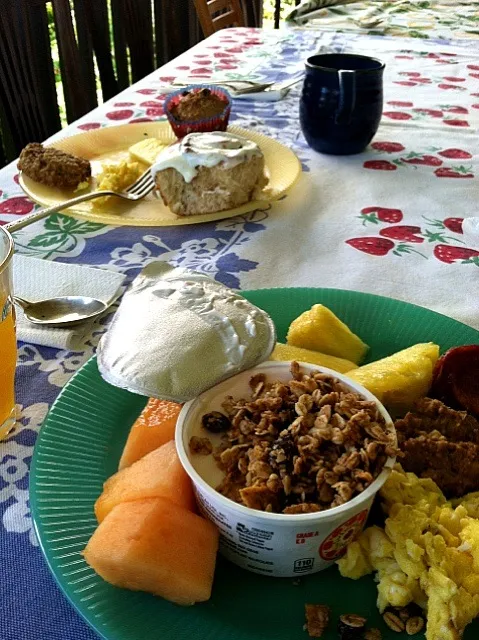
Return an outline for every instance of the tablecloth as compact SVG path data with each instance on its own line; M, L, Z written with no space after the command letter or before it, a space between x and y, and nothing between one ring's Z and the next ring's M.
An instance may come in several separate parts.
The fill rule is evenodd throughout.
M303 164L303 176L285 199L238 217L214 223L166 228L107 227L57 214L16 234L18 253L69 263L89 264L125 273L130 281L147 262L159 259L201 270L229 286L240 289L285 286L337 287L384 294L430 307L479 328L477 297L479 247L465 246L461 232L462 218L477 214L479 93L479 52L473 42L452 43L303 30L269 31L238 29L220 32L67 128L62 135L128 122L163 118L161 86L186 73L201 80L220 75L283 79L298 69L308 55L320 50L371 52L386 61L384 115L379 131L366 153L348 157L321 156L309 149L298 128L298 87L278 103L238 102L233 106L232 123L268 134L294 149ZM0 564L2 571L0 598L0 640L93 640L94 634L64 600L48 571L35 538L29 510L28 491L29 467L37 434L51 404L75 371L91 356L105 327L99 321L79 354L20 342L17 378L18 423L15 432L0 447ZM21 194L13 164L0 172L0 222L5 222L30 212L36 206Z
M356 0L303 0L300 5L291 10L286 17L286 21L293 24L306 26L313 29L329 29L339 32L359 31L368 34L409 37L427 39L434 38L475 39L479 38L479 2L472 0L376 0L366 2L356 2Z

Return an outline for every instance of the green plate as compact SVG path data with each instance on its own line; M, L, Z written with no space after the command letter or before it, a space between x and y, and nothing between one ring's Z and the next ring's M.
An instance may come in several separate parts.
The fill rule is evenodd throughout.
M370 626L380 627L386 639L405 640L409 636L388 631L376 609L376 588L371 576L355 581L341 578L335 567L297 581L266 577L246 572L219 558L212 598L204 604L183 608L146 594L132 592L112 587L96 575L80 555L95 528L93 506L105 479L116 471L120 454L131 426L145 404L145 399L109 385L100 377L95 359L91 359L68 383L53 406L37 440L30 476L30 502L36 529L45 558L62 591L78 611L102 638L109 640L214 640L304 640L304 603L329 603L335 620L341 613L355 613L367 616ZM419 342L435 341L444 349L463 344L479 343L479 332L454 320L422 308L391 299L360 293L330 289L274 289L244 292L245 297L270 313L276 324L279 339L283 341L290 322L314 303L322 303L330 308L370 345L369 360L374 360ZM465 640L479 637L479 625L475 622L464 635ZM327 640L337 639L334 623L323 637Z

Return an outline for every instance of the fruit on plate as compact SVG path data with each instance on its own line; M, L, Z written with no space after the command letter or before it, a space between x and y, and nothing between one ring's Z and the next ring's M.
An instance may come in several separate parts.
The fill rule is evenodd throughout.
M293 346L308 349L351 361L357 364L361 361L369 347L345 325L333 312L323 305L317 303L309 310L304 312L291 323L287 336L287 343Z
M270 360L279 361L295 361L315 364L319 366L326 367L338 372L343 373L347 372L357 367L357 365L351 361L314 351L278 342L270 356Z
M147 138L140 141L131 146L128 150L131 157L136 161L142 162L147 165L153 165L157 157L164 149L166 145L156 138Z
M127 501L153 497L162 497L167 498L187 510L194 511L196 504L190 479L184 470L177 455L175 444L173 440L146 455L136 462L113 475L104 484L102 493L95 503L95 514L99 523L103 521L110 511L118 504Z
M145 591L182 605L188 605L208 600L211 594L218 543L218 531L212 523L164 498L149 498L119 504L111 511L94 532L83 553L86 562L106 581L116 586L138 591Z
M426 395L431 385L434 367L439 356L439 346L433 343L420 343L398 352L390 356L355 369L347 373L349 377L365 387L379 399L388 409L392 414L404 414L417 399Z
M181 407L178 403L150 398L148 402L138 418L133 425L131 429L119 463L120 470L130 465L138 460L148 453L156 449L174 438L176 423Z
M437 362L433 374L433 383L430 393L431 397L437 398L449 406L455 408L462 408L479 417L479 345L467 345L449 349Z

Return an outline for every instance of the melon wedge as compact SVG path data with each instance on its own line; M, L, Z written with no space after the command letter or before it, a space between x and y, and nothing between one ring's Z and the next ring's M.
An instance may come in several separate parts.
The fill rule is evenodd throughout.
M176 423L181 408L180 404L173 402L151 398L136 421L132 426L119 463L119 470L127 467L141 458L174 438Z
M102 493L95 503L95 512L98 522L102 522L111 510L118 504L128 501L153 497L163 497L169 499L185 509L195 511L195 500L191 481L182 466L178 457L174 441L171 441L151 452L130 466L119 471L108 479L104 484Z
M212 523L164 498L150 498L119 504L113 509L94 532L83 553L86 562L105 580L113 585L136 591L145 591L181 605L188 605L208 600L211 594L218 543L218 531Z

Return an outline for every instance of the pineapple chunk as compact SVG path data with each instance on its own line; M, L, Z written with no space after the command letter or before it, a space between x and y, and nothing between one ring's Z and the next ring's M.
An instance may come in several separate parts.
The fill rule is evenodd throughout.
M342 374L358 367L352 362L344 359L310 350L281 343L277 343L274 350L270 356L270 360L279 361L296 361L308 363L329 368Z
M328 308L320 304L316 304L309 310L303 313L290 324L286 341L290 345L319 352L352 361L357 365L364 356L368 347L359 337L352 333L348 327Z
M416 400L426 395L431 385L434 366L439 356L439 346L433 343L420 343L382 359L347 372L348 377L364 386L382 402L390 412L396 415L403 414L409 409Z
M139 161L150 166L154 164L158 155L163 151L166 145L156 138L146 138L131 146L128 150L130 155L134 160Z

